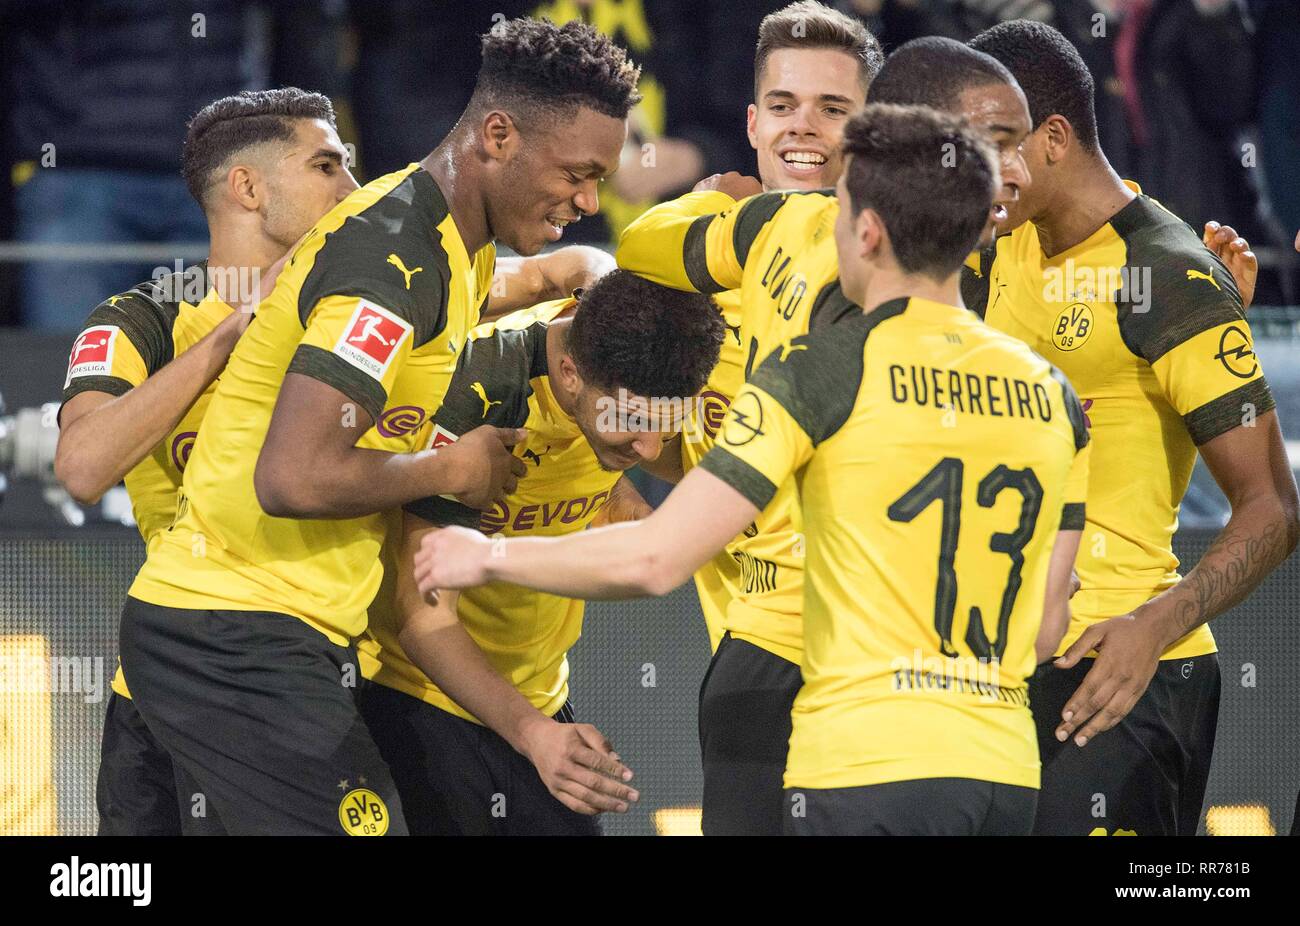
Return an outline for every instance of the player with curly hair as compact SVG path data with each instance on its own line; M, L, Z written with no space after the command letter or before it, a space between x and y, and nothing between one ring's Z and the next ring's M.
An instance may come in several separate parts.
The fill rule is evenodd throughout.
M521 19L500 24L483 38L483 66L472 98L460 122L426 159L373 181L337 205L304 237L230 358L187 466L174 522L152 545L124 609L121 632L122 666L141 715L178 767L187 832L400 834L407 830L392 778L357 711L355 639L366 629L366 610L380 583L384 512L428 495L446 494L483 509L511 492L525 465L507 450L518 433L486 426L439 450L427 447L428 423L442 402L461 350L487 299L498 239L525 256L560 238L564 224L597 210L597 183L617 166L639 73L620 49L588 27ZM205 796L202 820L190 813L191 793Z

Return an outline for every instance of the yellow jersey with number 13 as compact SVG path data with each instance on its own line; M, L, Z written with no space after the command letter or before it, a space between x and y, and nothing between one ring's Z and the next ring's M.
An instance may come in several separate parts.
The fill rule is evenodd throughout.
M761 508L792 475L797 478L807 536L803 685L794 704L785 785L792 788L845 788L921 778L963 777L1028 787L1039 786L1039 750L1026 692L1041 620L1050 556L1059 529L1080 529L1087 478L1087 437L1078 400L1066 379L1022 343L989 328L965 309L914 298L896 300L785 345L765 361L733 402L719 442L701 464Z

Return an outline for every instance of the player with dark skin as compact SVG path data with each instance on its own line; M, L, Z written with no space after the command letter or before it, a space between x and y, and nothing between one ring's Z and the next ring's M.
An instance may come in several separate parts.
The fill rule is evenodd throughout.
M286 374L257 467L255 483L263 509L277 517L344 518L384 510L429 493L431 486L482 509L513 491L524 464L508 452L517 435L500 429L479 428L439 451L395 454L355 447L357 438L374 423L360 408L350 426L340 423L348 398L334 387L303 374ZM598 184L615 171L627 130L626 122L581 105L572 119L549 125L520 126L513 115L500 107L485 106L467 111L446 139L420 163L442 189L453 219L470 254L496 239L522 255L532 255L560 238L564 226L598 210ZM300 464L305 455L315 464L306 471Z

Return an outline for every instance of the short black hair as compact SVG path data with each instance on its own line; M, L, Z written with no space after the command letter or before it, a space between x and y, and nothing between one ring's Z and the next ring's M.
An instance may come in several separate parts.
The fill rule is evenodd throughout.
M202 208L206 205L207 193L219 179L217 173L235 156L249 147L271 141L291 141L295 132L294 121L300 119L320 119L335 127L335 114L330 100L322 94L310 92L294 87L243 92L216 100L199 110L189 122L182 152L182 175L190 193Z
M995 58L1009 69L1021 86L1026 97L1034 130L1053 114L1059 115L1068 120L1084 149L1094 152L1100 149L1094 100L1095 87L1092 75L1075 46L1058 30L1044 23L1022 19L1003 22L980 33L970 41L972 47Z
M575 20L560 27L545 19L520 18L499 22L482 37L482 62L467 112L481 113L497 107L513 113L541 109L553 116L570 112L583 105L610 117L623 119L641 99L635 89L641 71L610 38L584 23Z
M854 58L858 62L859 79L865 91L881 68L884 58L879 42L861 21L815 0L799 0L768 15L761 21L755 55L754 78L754 94L757 101L761 81L768 59L773 52L782 49L828 49L840 51Z
M928 36L907 42L890 54L868 90L867 102L903 105L919 105L945 112L956 112L960 95L970 88L999 84L1015 85L1015 79L1010 71L994 58L952 39L938 36Z
M671 289L619 268L604 275L581 294L567 337L566 348L584 382L602 389L624 388L632 394L648 397L692 397L702 389L717 362L725 331L720 312L708 296Z
M872 208L885 224L896 261L904 271L942 280L958 270L976 245L988 221L998 172L996 154L983 135L958 117L926 107L869 104L846 123L842 144L848 161L844 176L854 215Z

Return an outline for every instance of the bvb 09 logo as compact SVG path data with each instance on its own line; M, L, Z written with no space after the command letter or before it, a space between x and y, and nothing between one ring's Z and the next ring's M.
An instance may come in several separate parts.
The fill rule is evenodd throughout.
M1057 318L1052 337L1053 341L1057 348L1063 351L1072 351L1082 346L1088 339L1092 331L1094 320L1091 308L1083 303L1075 303L1067 307Z
M341 826L348 836L382 836L388 831L389 817L385 804L376 793L368 789L361 788L350 791L342 800L339 806L339 818Z

